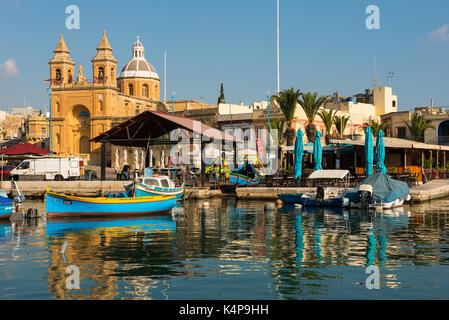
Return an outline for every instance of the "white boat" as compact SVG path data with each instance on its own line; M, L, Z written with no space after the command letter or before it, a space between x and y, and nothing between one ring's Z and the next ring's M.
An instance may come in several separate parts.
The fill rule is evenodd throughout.
M176 196L176 200L182 198L184 191L184 185L178 186L167 176L154 175L150 177L141 177L137 179L137 181L125 186L126 191L135 193L135 197L156 196L165 195Z

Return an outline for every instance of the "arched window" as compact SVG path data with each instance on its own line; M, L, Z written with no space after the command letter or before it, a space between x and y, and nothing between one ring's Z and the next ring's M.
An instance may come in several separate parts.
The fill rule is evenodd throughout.
M56 112L60 112L60 103L58 102L56 102Z
M71 70L69 70L68 73L68 83L72 83L73 82L73 78L71 72Z
M133 89L133 87L134 89L133 84L129 84L128 87L129 91L129 95L134 95Z
M56 76L55 77L57 80L61 80L62 76L61 71L62 70L58 69L56 71Z
M102 67L101 66L98 70L98 78L100 79L104 79L105 74L104 73L104 68Z
M142 96L144 97L148 97L148 85L146 84L144 84L142 88Z
M114 72L114 68L111 68L111 80L114 80L115 79Z

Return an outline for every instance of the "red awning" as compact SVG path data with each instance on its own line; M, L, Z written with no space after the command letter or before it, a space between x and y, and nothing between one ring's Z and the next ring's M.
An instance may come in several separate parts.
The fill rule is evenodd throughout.
M0 149L0 154L9 155L40 155L49 154L52 152L51 151L37 147L29 143L24 143L22 144L17 144L11 147L3 149Z

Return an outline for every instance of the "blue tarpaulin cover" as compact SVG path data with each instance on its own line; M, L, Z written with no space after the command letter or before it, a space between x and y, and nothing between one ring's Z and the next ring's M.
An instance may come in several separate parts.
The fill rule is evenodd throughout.
M359 184L356 188L349 190L345 192L345 197L350 198L350 201L354 200L354 197L357 197L358 190L360 185L365 184L370 184L373 188L373 201L381 201L385 203L391 202L397 199L401 199L406 197L410 192L408 185L404 182L392 179L391 177L386 174L382 173L376 173L366 178L361 184Z

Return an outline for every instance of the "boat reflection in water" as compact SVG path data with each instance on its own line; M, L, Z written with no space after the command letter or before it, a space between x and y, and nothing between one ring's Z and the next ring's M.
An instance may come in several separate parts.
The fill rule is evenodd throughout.
M51 218L47 220L46 234L50 255L50 262L48 270L49 293L56 299L113 299L118 297L122 294L129 294L136 298L148 297L148 288L157 283L156 278L171 274L166 265L173 260L175 250L173 244L176 228L176 224L170 213L164 215L136 217L80 218ZM68 290L66 281L68 276L67 269L70 265L79 269L80 283L80 290ZM61 253L63 247L67 248ZM136 275L140 280L135 280ZM143 276L148 274L153 276Z

